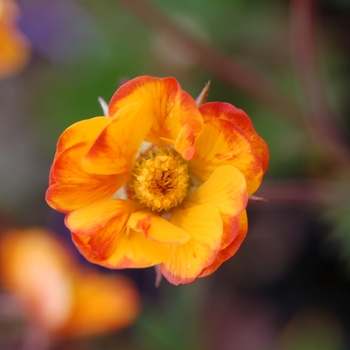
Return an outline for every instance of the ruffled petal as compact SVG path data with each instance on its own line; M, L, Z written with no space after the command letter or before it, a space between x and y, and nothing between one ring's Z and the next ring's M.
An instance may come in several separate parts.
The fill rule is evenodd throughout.
M81 160L91 145L91 143L86 142L82 142L62 151L53 162L50 173L50 184L46 194L46 201L51 207L59 211L66 213L87 205L99 200L110 198L127 180L127 174L111 175L99 175L86 173L81 166Z
M189 158L190 152L185 150L192 146L195 138L200 134L202 127L202 118L194 100L190 95L183 91L177 81L173 78L165 78L161 79L148 76L142 76L127 82L118 89L112 98L109 105L109 115L114 116L120 108L127 106L136 102L142 103L148 107L153 117L153 124L151 129L147 136L146 140L155 144L160 147L168 146L169 142L175 143L175 150ZM185 138L182 132L181 140L185 139L185 147L182 142L177 140L181 131L185 125Z
M82 160L82 165L84 170L90 173L101 174L117 174L131 170L135 157L140 146L151 126L153 121L149 110L142 103L133 103L119 110L106 128L102 131L93 144L91 148Z
M100 261L106 260L113 252L119 238L126 227L127 222L135 207L134 202L118 199L112 200L100 201L76 210L68 214L65 219L66 226L77 236L87 238L86 243L89 247L89 251L94 257ZM89 256L85 257L89 260Z
M235 238L237 237L239 229L239 223L238 216L236 215L221 214L221 216L223 223L223 232L221 245L220 250L224 249L225 248L232 243Z
M89 119L80 121L72 125L65 130L61 135L58 141L57 145L56 156L64 150L68 148L81 142L90 142L94 141L106 126L111 122L111 118L101 117L96 117Z
M203 128L203 132L196 141L194 146L196 150L195 156L190 163L190 171L197 175L201 180L206 180L217 167L224 165L229 165L234 166L240 170L246 178L248 193L250 194L256 191L260 184L263 176L263 172L260 158L252 149L251 142L244 132L232 123L226 120L220 119L213 119L205 122Z
M226 214L231 216L235 216L241 212L246 208L248 198L246 188L246 182L244 177L238 169L232 166L224 165L215 169L208 179L199 187L198 187L194 193L186 198L184 204L186 208L204 204L210 204L216 207L221 214Z
M80 209L68 215L66 221L67 226L72 230L72 239L82 255L90 262L114 269L133 268L141 268L153 266L160 263L168 258L170 253L170 246L147 238L142 232L132 230L128 227L127 223L131 215L136 208L136 204L130 201L118 200L112 200L93 204L87 208Z
M269 151L266 142L257 134L249 117L243 110L239 109L228 103L213 102L203 104L200 108L200 111L202 115L204 121L208 120L217 119L222 119L230 121L244 131L249 138L252 144L252 150L259 155L262 163L262 167L265 174L267 169L269 161Z
M142 232L135 231L130 229L128 233L124 232L118 240L118 243L113 253L106 261L103 265L107 267L116 269L133 268L142 268L154 266L168 259L170 255L170 245L165 244L146 238Z
M91 238L92 237L86 236L80 236L76 234L72 231L71 234L72 240L75 245L79 251L89 262L103 266L105 260L101 261L100 256L96 253L92 251L89 242Z
M191 160L195 152L195 149L193 145L195 140L195 136L192 129L190 125L186 124L181 129L177 138L175 142L174 147L181 155L185 160Z
M160 265L160 271L170 283L177 285L181 283L185 284L193 282L198 276L204 268L212 264L220 248L222 235L222 220L219 211L215 206L208 204L204 204L184 210L179 209L174 212L171 221L173 224L182 228L190 234L192 238L185 244L171 247L171 254L170 258Z
M229 245L236 237L238 233L238 220L237 215L246 209L248 198L246 190L244 177L239 170L231 166L223 166L216 169L205 183L200 186L193 194L186 198L184 205L186 207L190 207L206 203L214 205L220 212L223 223L223 232L221 245L220 249L223 249Z
M145 237L158 242L173 245L183 244L187 242L191 237L186 231L181 228L174 225L168 221L158 215L155 215L148 211L140 211L132 214L128 222L128 226L135 231L142 232L145 236Z
M246 236L248 228L248 224L246 210L238 216L239 222L239 230L237 235L233 242L224 249L220 250L214 262L209 266L204 269L201 273L199 277L205 277L211 274L217 270L221 264L233 256L237 251L241 245Z

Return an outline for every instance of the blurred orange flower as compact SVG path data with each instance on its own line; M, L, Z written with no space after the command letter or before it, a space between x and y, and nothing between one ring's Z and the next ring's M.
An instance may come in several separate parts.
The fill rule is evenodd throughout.
M124 328L134 322L140 311L140 298L135 286L128 278L116 275L103 275L95 271L81 269L68 253L67 248L51 233L43 229L33 228L24 230L14 229L8 231L1 237L0 246L0 262L1 282L5 289L17 296L30 321L39 328L45 330L52 336L66 337L91 335Z
M28 61L30 54L30 46L27 40L21 32L17 28L16 24L19 11L16 3L12 0L0 0L0 74L0 79L7 77L16 73L22 69Z
M189 283L200 277L209 275L236 252L247 232L246 208L248 196L257 190L267 167L269 155L267 145L256 133L248 116L242 111L227 103L206 103L199 107L190 95L183 91L174 78L158 78L143 76L127 82L118 89L112 98L108 107L109 117L98 117L78 122L64 131L59 140L55 157L50 174L50 182L46 197L47 201L52 208L68 214L65 221L79 250L89 261L111 268L140 268L158 265L161 273L173 284Z

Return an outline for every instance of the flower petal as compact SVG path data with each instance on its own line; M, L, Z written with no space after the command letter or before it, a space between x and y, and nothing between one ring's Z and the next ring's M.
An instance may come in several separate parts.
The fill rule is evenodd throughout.
M94 202L94 201L109 198L127 181L127 174L113 175L101 175L91 174L84 172L81 166L81 160L92 144L88 142L81 142L61 152L54 161L50 173L50 184L46 194L46 201L51 207L59 211L66 213Z
M242 172L246 179L247 183L248 193L250 194L256 191L261 182L263 174L260 157L253 151L250 140L242 130L229 121L221 119L213 119L205 122L203 128L203 132L196 141L194 146L196 150L195 156L190 163L190 171L197 175L201 180L206 180L217 167L224 165L231 165L236 167Z
M220 249L223 249L229 245L236 237L238 233L238 222L237 215L245 209L247 204L248 198L245 186L245 180L241 172L236 168L229 166L223 166L216 169L205 183L200 186L193 194L186 198L184 205L188 207L207 203L216 206L220 212L223 223L223 232L221 245Z
M261 159L263 171L266 172L269 161L269 151L266 142L257 134L249 117L243 110L239 109L228 103L215 102L211 102L202 105L200 109L202 116L204 121L208 120L217 119L222 119L230 121L244 131L251 141L253 151L257 153Z
M124 232L118 240L118 243L113 253L103 265L107 267L120 269L125 268L142 268L154 266L168 259L170 255L170 246L150 239L147 239L142 232L131 230L127 233Z
M120 108L124 107L136 102L140 102L146 105L149 109L153 117L153 124L151 129L147 136L146 140L155 144L160 147L168 146L166 139L176 141L181 130L185 125L189 125L194 139L200 134L202 127L202 118L194 100L190 95L183 91L177 81L173 78L165 78L161 79L148 76L142 76L127 82L118 89L112 98L109 105L109 115L114 116ZM184 149L177 150L182 154ZM188 144L185 148L189 148Z
M111 118L101 117L97 117L89 119L80 121L72 125L65 130L60 137L57 144L56 157L59 153L68 148L78 143L83 142L94 141L106 126L111 122Z
M233 242L233 241L237 236L239 229L239 223L238 216L234 215L230 215L224 214L221 213L221 217L223 222L223 232L221 245L220 250L224 249L225 248Z
M22 310L42 329L50 332L59 328L66 323L72 309L72 275L77 272L77 266L65 247L60 240L56 238L54 233L40 228L30 228L28 229L11 229L1 233L0 250L0 263L1 283L2 287L7 289L20 298Z
M168 221L158 215L155 215L148 211L140 211L132 214L128 222L128 226L132 229L136 231L141 232L148 238L155 241L172 245L176 245L186 243L191 237L186 231L174 225Z
M129 171L133 165L133 161L140 146L151 126L153 121L149 111L142 103L134 103L124 107L118 111L110 123L101 133L93 144L91 148L82 160L82 165L84 170L90 173L101 174L116 174Z
M236 253L246 236L248 228L248 224L246 210L239 215L239 230L237 235L233 242L228 246L224 249L220 250L215 260L211 265L207 267L201 272L200 277L205 277L211 274L217 270L221 264L230 258Z
M190 125L186 124L181 129L177 138L175 142L174 147L181 155L185 160L191 160L195 152L195 148L193 146L195 140L195 136L192 129Z
M245 178L237 168L227 165L216 168L208 179L191 195L186 198L184 204L186 208L204 204L210 204L214 206L219 210L221 214L226 214L232 216L236 215L243 211L246 207L248 198L247 195Z
M72 239L81 253L89 261L103 266L115 269L130 268L142 268L156 265L168 258L170 253L170 246L146 238L142 232L135 231L126 226L130 216L135 209L135 203L119 199L102 202L95 203L88 207L77 210L67 216L66 224L72 231Z
M222 233L222 222L220 214L217 208L209 204L205 204L189 208L185 210L179 209L175 211L171 220L173 224L182 228L188 232L192 237L186 244L171 247L171 257L160 265L160 271L170 283L177 285L181 283L185 284L193 282L205 267L212 264L220 248Z
M64 327L54 334L58 337L84 337L118 330L130 325L140 313L140 297L135 285L128 279L124 276L115 274L111 275L104 274L91 271L84 271L76 275L74 281L74 300L75 302L74 309Z
M94 258L104 262L113 252L117 243L118 238L122 233L125 230L127 222L135 206L133 202L119 199L113 199L115 200L100 201L76 210L68 214L65 219L66 226L77 236L90 238L86 242L89 248L89 252L93 254ZM89 260L89 256L85 257Z
M0 45L1 49L0 54L0 79L2 79L17 73L25 66L29 59L31 52L30 44L25 36L18 30L17 25L19 14L19 9L17 5L14 1L2 0L0 3Z

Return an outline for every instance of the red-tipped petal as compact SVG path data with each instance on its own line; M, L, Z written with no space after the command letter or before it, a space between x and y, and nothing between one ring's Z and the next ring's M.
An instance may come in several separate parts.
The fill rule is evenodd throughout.
M161 148L170 144L164 140L176 141L181 130L186 125L190 125L195 139L200 134L202 127L202 119L195 101L189 94L182 90L178 82L173 78L156 78L148 76L141 76L127 82L118 89L112 98L109 105L109 113L111 117L117 113L119 109L134 103L141 103L148 107L153 117L153 125L145 140L155 144Z
M101 174L117 174L131 170L135 157L140 146L152 124L152 117L148 109L142 103L133 103L119 110L114 117L109 124L96 139L87 153L82 160L82 166L84 170L90 173Z
M118 240L125 228L128 220L132 212L135 208L135 205L129 201L114 199L115 200L100 201L76 210L68 214L65 219L66 226L77 236L87 238L86 242L91 253L94 257L94 260L97 259L101 262L105 261L113 252ZM89 260L89 255L85 257Z
M230 258L236 253L244 240L246 236L248 228L248 224L246 210L239 215L239 230L237 235L233 242L224 249L220 250L215 260L211 265L207 267L201 272L200 277L205 277L211 274L217 270L223 262L227 261Z
M177 245L186 243L191 237L186 231L174 225L168 221L158 215L153 214L147 211L140 211L132 214L129 220L128 225L131 229L141 232L148 238L155 241L171 245Z
M222 220L218 209L209 204L204 204L184 210L176 210L173 215L171 222L185 230L191 235L191 239L186 243L182 245L172 247L170 258L160 265L160 270L167 280L171 283L177 285L181 283L186 284L193 282L199 275L204 268L212 264L216 257L220 248L222 235Z
M214 119L204 122L203 131L194 144L196 151L195 155L190 163L190 170L205 181L215 169L224 165L230 165L239 169L243 174L246 179L248 192L250 194L255 192L260 185L263 176L263 172L260 157L253 151L251 142L247 135L239 128L229 121L221 119Z
M244 131L251 141L252 143L252 150L258 154L261 160L264 173L266 172L268 166L269 160L269 151L266 142L257 134L249 117L243 110L239 109L228 103L214 102L210 102L202 105L200 109L204 121L214 119L222 119L230 121Z
M81 166L81 158L85 155L91 144L86 142L82 142L62 151L55 159L50 172L50 185L46 193L46 201L51 207L59 211L66 213L94 202L98 200L107 199L111 197L127 180L126 174L114 175L99 175L86 173Z

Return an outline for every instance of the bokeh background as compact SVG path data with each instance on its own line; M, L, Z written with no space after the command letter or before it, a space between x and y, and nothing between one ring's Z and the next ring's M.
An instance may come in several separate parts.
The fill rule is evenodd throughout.
M140 75L173 76L195 98L207 82L212 81L208 101L225 101L245 110L252 120L256 129L269 145L271 160L265 180L257 194L267 199L268 203L249 203L249 233L240 250L213 275L186 286L175 287L164 281L158 289L154 287L154 269L124 271L135 283L140 292L143 306L139 318L127 329L100 334L50 340L44 342L28 340L28 324L10 308L0 310L0 349L41 349L202 350L350 350L350 41L350 2L346 0L117 0L112 1L74 0L18 0L20 15L17 26L31 44L31 56L25 67L17 73L0 80L0 227L19 226L25 227L38 226L49 228L67 244L82 266L89 266L77 253L63 224L63 216L49 208L44 199L57 139L64 129L74 122L103 114L98 101L99 96L108 101L123 81ZM5 288L1 288L0 309L13 302ZM99 269L100 273L113 275L118 272Z

